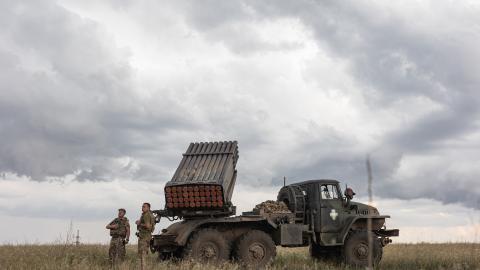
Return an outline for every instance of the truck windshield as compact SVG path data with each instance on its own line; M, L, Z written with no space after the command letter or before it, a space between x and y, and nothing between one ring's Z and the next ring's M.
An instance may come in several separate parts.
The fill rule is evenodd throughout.
M327 184L325 185L321 185L321 191L320 189L322 199L337 199L339 198L336 185L331 184Z

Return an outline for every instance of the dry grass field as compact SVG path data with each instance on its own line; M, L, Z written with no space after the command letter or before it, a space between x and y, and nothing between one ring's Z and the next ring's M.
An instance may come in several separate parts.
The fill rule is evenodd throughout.
M5 245L0 247L0 269L109 269L107 254L108 247L103 245L82 245L78 246L64 245ZM480 269L480 244L428 244L395 244L387 246L384 250L384 256L378 269ZM270 269L347 269L343 266L309 259L307 248L297 248L293 249L279 248L277 257ZM219 267L208 266L189 262L157 262L155 256L151 255L149 269L183 269L187 270L204 269L240 269L237 264L226 264ZM118 269L136 269L136 261L135 246L129 245L127 259Z

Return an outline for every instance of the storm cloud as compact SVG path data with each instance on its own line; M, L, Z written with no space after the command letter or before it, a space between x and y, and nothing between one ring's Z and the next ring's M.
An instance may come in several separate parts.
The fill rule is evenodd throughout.
M78 179L105 180L121 175L136 177L149 170L150 164L134 160L130 156L134 152L143 152L141 159L156 151L162 151L161 142L154 148L150 147L163 139L159 136L167 130L180 130L193 127L187 116L175 112L182 111L166 91L159 97L143 100L133 89L132 78L134 71L128 62L128 52L116 47L114 42L102 28L93 21L83 18L49 2L3 2L2 13L2 45L0 51L0 94L1 126L0 131L2 139L0 170L29 176L34 180L43 180L49 177L61 177L74 173ZM161 172L160 165L155 168L156 173Z
M445 203L459 203L479 209L480 190L476 186L479 175L479 97L478 93L480 62L480 10L478 5L437 1L392 3L347 1L189 1L166 2L148 1L98 2L94 1L53 3L49 2L6 1L0 4L0 125L0 171L25 176L35 181L73 179L80 181L102 181L121 180L164 181L170 178L188 142L210 140L238 140L240 148L239 181L246 185L280 185L283 175L292 181L316 178L338 178L365 193L365 157L371 156L375 180L375 196L402 199L429 198Z

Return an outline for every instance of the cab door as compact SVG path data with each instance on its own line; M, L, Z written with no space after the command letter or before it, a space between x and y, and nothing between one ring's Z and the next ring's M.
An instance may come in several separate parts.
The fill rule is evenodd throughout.
M339 233L342 229L342 225L343 205L342 198L339 192L338 185L336 184L322 184L319 186L320 198L320 210L321 214L320 231L322 233Z

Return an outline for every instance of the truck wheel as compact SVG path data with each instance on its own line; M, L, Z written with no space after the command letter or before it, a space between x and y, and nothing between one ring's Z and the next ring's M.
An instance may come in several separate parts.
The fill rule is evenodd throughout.
M344 250L344 258L346 263L353 266L359 266L364 267L368 266L369 250L368 231L356 231L351 233L345 243ZM375 267L380 262L383 252L382 247L380 242L377 238L373 238L372 241L373 246L372 251L372 262Z
M209 228L205 228L207 229L202 229L195 233L189 240L184 250L184 258L189 259L211 263L219 263L228 260L230 255L230 247L229 243L225 238L219 231Z
M271 263L276 255L276 248L275 244L270 236L266 233L262 231L258 230L252 230L243 235L238 242L235 251L235 256L238 261L243 265L253 269L263 268Z

